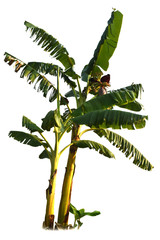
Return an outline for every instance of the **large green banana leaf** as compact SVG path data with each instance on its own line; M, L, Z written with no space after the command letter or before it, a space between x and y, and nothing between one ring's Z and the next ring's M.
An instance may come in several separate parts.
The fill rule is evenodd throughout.
M109 158L115 158L114 154L104 146L101 144L94 141L88 140L78 140L80 141L75 141L73 142L75 146L76 146L80 148L87 148L96 150L97 152Z
M63 121L61 117L58 117L57 112L57 110L52 110L48 112L44 118L42 118L42 125L41 127L45 130L50 131L51 128L55 126L56 127L60 128L62 132L64 129L63 130L64 126Z
M52 159L54 156L54 152L49 151L47 148L50 147L48 143L42 139L41 139L35 135L26 133L21 131L10 131L9 133L9 137L11 137L15 140L19 142L30 146L35 147L43 146L45 148L39 156L40 159L49 158L47 159ZM28 119L24 117L23 118L23 126L27 127L31 132L35 132L36 131L40 132L41 129L39 128Z
M72 119L73 122L80 125L86 125L92 128L110 128L117 129L126 128L130 130L131 129L139 129L145 127L146 121L148 118L148 116L145 116L136 114L129 112L125 112L117 110L97 110L99 111L90 112L85 114L81 116L76 117Z
M57 97L58 92L56 88L46 77L42 75L34 69L31 65L27 64L15 57L7 53L5 53L5 57L4 61L11 65L14 63L15 63L15 72L17 72L21 69L22 69L20 77L22 78L26 77L29 84L33 84L34 82L34 89L37 89L37 91L42 91L44 97L47 97L48 94L50 94L49 99L50 102L53 102ZM68 103L68 102L65 97L63 97L60 93L61 99L61 104L64 105Z
M118 134L111 131L107 129L98 129L93 131L99 136L102 137L104 137L117 148L122 152L124 153L126 157L133 158L133 163L139 167L145 170L149 170L148 171L152 170L153 167L151 163L145 158L143 154L140 153L138 149L134 147L131 143L124 138Z
M41 127L45 130L50 131L51 128L55 126L56 122L55 121L54 115L54 111L52 110L48 112L44 118L42 118L42 126Z
M74 72L73 67L75 64L75 62L73 58L69 57L69 54L65 47L61 44L52 36L46 32L42 29L26 21L25 22L26 30L31 30L31 37L35 37L33 42L37 42L44 50L45 51L49 52L51 56L55 58L61 62L65 68L67 72L67 75L71 76L73 79L77 79L78 75Z
M26 133L25 132L17 131L10 131L9 133L9 137L12 137L13 138L21 143L29 145L33 147L43 146L48 147L48 145L41 139L35 135Z
M58 66L59 68L59 72L60 78L62 78L71 88L75 88L76 86L76 85L75 81L72 81L65 73L62 68L61 68L57 65L52 64L48 63L36 62L29 62L28 65L30 66L38 72L41 73L45 74L49 74L53 76L57 76L58 74Z
M44 131L40 128L34 123L29 119L27 117L23 116L22 121L22 126L26 127L31 133L36 132L36 131L40 133L41 133Z
M143 109L143 105L140 103L136 101L132 102L129 103L124 105L122 105L118 106L121 108L123 108L134 111L138 112L142 110Z
M57 110L52 110L48 112L44 118L42 118L42 124L41 126L43 130L45 130L49 131L54 127L58 127L60 132L60 136L62 133L62 136L65 131L67 131L67 132L71 131L73 122L71 120L71 114L69 110L66 110L63 115L59 117L58 115L57 117Z
M105 72L108 68L109 64L109 60L113 54L117 46L117 44L121 28L123 16L121 12L117 11L113 11L111 15L111 17L108 22L108 26L106 28L96 49L95 50L93 58L90 60L89 64L85 66L82 72L82 80L87 82L90 76L91 77L96 78L100 78L103 73L101 70L101 67Z
M90 100L83 103L82 106L77 109L73 112L73 116L78 116L85 113L90 112L97 110L105 109L110 108L116 105L117 106L127 108L134 111L139 111L142 109L142 105L135 101L135 99L139 97L140 94L141 96L142 86L141 84L132 84L132 85L127 87L112 91L102 96L98 96ZM132 104L132 105L130 104L131 102Z

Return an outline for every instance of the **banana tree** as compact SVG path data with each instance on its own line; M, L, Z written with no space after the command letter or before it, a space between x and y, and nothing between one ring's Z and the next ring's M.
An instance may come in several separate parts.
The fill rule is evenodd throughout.
M43 226L48 229L65 229L79 227L82 225L80 219L86 215L93 216L100 214L100 212L96 211L89 213L83 209L77 210L71 203L71 198L73 178L75 171L75 161L78 148L86 148L93 149L107 158L116 158L110 150L100 143L86 139L82 141L81 136L91 131L98 137L103 137L128 157L133 159L133 163L142 169L150 171L153 167L151 164L137 148L123 137L116 133L113 129L125 129L132 130L144 128L149 116L137 114L142 110L143 106L137 100L141 95L143 89L141 84L132 84L126 87L115 90L109 90L110 84L110 74L104 75L109 66L109 61L117 46L122 23L123 16L121 12L114 10L112 14L91 59L88 64L84 66L81 76L74 71L75 60L70 57L68 52L65 47L58 42L55 38L47 33L42 29L28 22L25 22L26 29L31 31L31 38L47 52L54 58L60 62L60 66L51 63L35 62L25 63L17 58L6 52L4 61L10 65L14 64L15 72L21 72L20 77L25 78L29 84L34 84L34 88L42 92L44 97L48 98L50 102L57 100L55 108L48 112L42 120L41 128L26 117L23 117L22 125L28 129L30 133L11 131L9 136L20 142L36 147L41 146L44 148L38 158L49 158L51 165L51 171L49 185L46 192L47 202L45 219ZM70 149L63 183L61 199L60 201L57 222L54 223L54 206L56 179L58 164L61 155L66 149ZM63 134L71 133L71 141L63 149L59 149L60 142L63 138ZM44 132L49 130L55 134L55 140L54 147L46 140ZM61 95L59 85L59 81L64 81L70 88L70 90ZM69 212L75 215L75 220L73 225L68 224ZM55 83L48 80L46 75L51 75L56 79ZM73 97L75 100L75 108L70 108L70 102L73 102ZM80 81L86 84L84 88L81 87ZM88 127L84 130L81 129L82 124ZM36 131L40 136L32 134Z

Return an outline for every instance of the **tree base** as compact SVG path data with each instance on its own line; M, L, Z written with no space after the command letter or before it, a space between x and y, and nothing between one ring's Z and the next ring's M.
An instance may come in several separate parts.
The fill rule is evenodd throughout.
M63 225L59 223L55 223L55 229L58 230L70 230L75 228L70 224L68 225Z
M43 226L42 227L47 230L54 230L54 215L50 215L50 217L49 215L47 219L45 219L45 221L43 222Z

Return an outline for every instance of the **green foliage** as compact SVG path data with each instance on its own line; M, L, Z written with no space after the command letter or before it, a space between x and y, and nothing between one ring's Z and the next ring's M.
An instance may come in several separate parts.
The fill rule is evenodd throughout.
M73 142L75 146L79 147L80 148L87 148L96 150L97 152L105 156L106 157L111 158L115 158L114 154L104 146L101 144L93 141L87 140L78 140L80 141L75 141Z
M40 133L41 133L44 131L40 128L34 123L29 119L27 117L23 116L22 121L22 126L26 127L32 134L32 132L36 132L36 131Z
M131 102L127 104L119 106L119 107L134 111L138 112L142 110L143 109L143 105L136 101L132 102Z
M141 93L143 89L141 84L132 84L132 85L125 88L123 88L116 90L111 91L108 93L102 96L98 96L90 100L83 103L81 107L77 108L73 113L73 116L78 116L82 114L82 113L86 113L91 112L96 110L100 110L104 109L111 108L116 105L117 106L125 108L128 108L133 111L140 111L142 108L141 104L140 104L134 100L137 98L141 95Z
M56 109L54 112L55 125L56 127L61 128L62 127L62 123L61 118L62 117L58 116L58 112Z
M5 53L5 57L4 61L11 65L14 63L15 63L15 72L18 72L22 67L22 71L20 77L22 78L26 77L29 84L33 84L34 82L34 89L37 89L38 92L41 91L43 92L43 96L46 97L47 97L48 93L50 93L49 100L51 102L53 102L57 97L58 92L57 91L56 87L44 76L37 72L31 65L27 64L26 64L17 58L7 53ZM60 94L61 98L61 104L63 105L67 103L64 97Z
M57 109L49 111L43 119L41 128L23 115L22 126L26 127L31 132L29 133L18 131L10 131L9 136L21 143L29 145L34 147L43 146L44 149L39 156L40 159L49 158L51 163L51 170L54 167L63 151L72 145L78 148L86 148L93 149L104 156L110 158L115 158L114 154L103 145L94 141L88 140L79 140L79 137L89 129L79 133L79 125L84 125L88 126L100 137L105 137L108 141L125 154L126 157L133 158L133 163L143 169L150 171L153 167L149 161L129 142L124 138L107 128L118 129L126 128L130 130L139 129L145 127L148 116L141 115L130 112L117 110L113 110L114 106L137 112L142 110L142 106L136 99L140 96L143 89L141 84L133 84L124 88L107 92L108 91L101 91L106 95L98 96L100 90L105 90L107 81L100 81L103 71L107 71L109 65L109 61L117 46L122 23L123 15L118 11L113 11L106 28L94 52L93 57L83 69L81 75L82 81L86 82L83 92L78 80L79 76L73 69L75 63L74 59L70 57L68 52L65 47L61 44L52 36L43 30L26 21L24 23L27 29L31 31L31 38L54 58L63 65L64 69L56 65L50 63L36 62L30 62L27 64L6 52L4 61L10 65L14 65L15 72L20 72L20 78L27 78L27 82L34 85L38 92L42 92L44 97L49 96L49 101L52 102L57 98ZM73 227L82 226L81 218L85 216L96 216L100 214L100 211L87 212L83 209L78 210L69 202L63 200L63 195L71 193L65 192L62 196L62 200L66 205L69 211L74 215L75 219ZM73 128L72 139L77 140L68 145L59 152L59 146L61 138L65 132L69 132ZM42 133L45 130L50 131L54 127L55 139L55 148L54 151ZM59 77L72 88L63 97L59 92ZM68 98L75 97L77 105L77 109L70 109ZM57 89L44 75L48 74L56 77ZM94 98L86 102L88 93L93 94ZM60 104L68 106L62 114ZM31 133L38 132L41 138ZM62 223L58 224L63 226L66 223ZM76 90L77 84L79 92ZM74 160L69 157L69 161ZM63 216L68 216L68 212ZM65 220L68 228L67 220ZM52 187L50 182L49 187Z
M57 77L58 66L59 67L59 71L60 77L61 78L72 88L75 88L77 86L75 82L70 79L65 73L62 68L61 68L57 65L47 63L37 62L29 62L28 65L30 66L38 72L41 73L45 74L49 74Z
M52 154L51 153L51 152L45 149L44 151L43 149L43 151L39 156L40 159L42 159L46 158L51 159Z
M69 208L70 214L71 212L74 216L75 217L74 226L73 226L74 228L78 226L79 229L82 225L83 224L80 220L82 217L87 216L96 216L100 214L100 212L98 211L89 212L85 212L85 209L83 209L77 210L71 203L70 206L70 210Z
M42 45L41 46L44 50L45 51L49 52L51 56L55 58L61 62L65 68L67 72L66 73L74 79L77 79L78 75L74 72L73 67L75 64L75 62L73 58L69 57L69 54L65 47L61 45L54 37L50 35L42 29L37 27L30 23L26 21L25 22L26 30L30 29L31 31L31 37L35 37L34 42L37 42L38 45Z
M116 133L113 132L107 129L98 129L93 131L100 137L104 137L117 148L122 152L124 153L126 157L129 157L129 159L134 158L133 163L139 167L145 170L149 170L148 171L152 170L153 167L149 161L139 152L137 148L136 148L128 141L127 140Z
M53 127L58 127L62 129L63 127L63 122L61 118L62 117L58 117L57 112L57 110L52 110L48 112L46 116L42 119L42 127L44 130L51 131L49 130Z
M75 97L73 90L71 90L65 94L65 97L69 98L70 97ZM79 93L76 89L75 91L78 98L79 97Z
M85 66L82 72L82 80L87 82L90 76L91 77L96 78L100 78L103 73L102 74L101 68L106 71L108 68L109 64L109 60L113 54L117 45L118 40L121 28L123 16L121 12L117 11L113 11L111 15L111 17L108 22L108 26L106 28L96 49L95 49L93 58L90 60L89 64Z
M53 112L52 110L48 112L46 116L42 119L42 123L41 127L45 130L50 131L51 128L54 127L55 123L54 114L54 110Z
M17 131L10 131L9 133L9 137L11 137L20 142L21 143L29 145L33 147L43 146L48 147L46 143L41 139L35 135L26 133L25 132Z
M90 112L81 116L76 117L72 119L73 122L77 124L82 125L84 124L92 128L110 128L117 129L126 128L130 130L131 129L139 129L145 127L146 121L149 118L146 116L140 115L129 112L125 112L117 110L97 110L99 111Z

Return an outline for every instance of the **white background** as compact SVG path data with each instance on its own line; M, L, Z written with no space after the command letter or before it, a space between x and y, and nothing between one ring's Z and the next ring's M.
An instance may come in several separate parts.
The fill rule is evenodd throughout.
M0 143L1 147L0 188L0 224L2 239L8 239L13 238L20 239L44 239L63 238L64 234L67 239L87 237L94 239L102 236L106 239L159 239L160 235L159 227L160 221L160 196L159 192L160 186L159 127L159 90L160 30L159 26L160 20L158 0L146 1L139 0L129 1L108 1L70 0L18 1L6 1L1 2L0 16L1 32L1 47L0 52L1 80L1 115L0 120L1 132ZM41 120L49 110L55 109L55 104L42 97L42 93L36 93L32 86L28 85L24 79L20 79L18 74L14 73L13 67L9 67L3 60L5 51L26 62L33 61L53 62L55 61L29 38L29 34L25 32L24 20L28 21L44 29L60 41L67 49L76 62L76 71L80 74L82 69L90 60L111 15L112 6L122 12L124 16L122 28L117 49L111 59L108 71L111 75L111 81L112 89L117 89L135 83L142 83L145 90L141 100L145 108L142 113L149 115L149 120L145 129L134 131L121 131L121 134L134 144L150 161L154 166L153 172L148 172L140 169L105 140L99 140L116 154L116 160L104 158L93 150L79 151L77 157L72 197L72 203L78 208L84 208L88 211L99 210L102 214L94 218L87 217L82 220L84 224L79 231L63 232L48 232L41 228L45 213L45 191L48 186L48 182L50 171L49 161L47 159L41 160L37 158L42 149L26 146L8 138L8 131L13 130L22 130L21 123L23 114L41 126ZM58 207L63 177L67 158L67 151L60 160L59 173L57 181L56 206ZM86 135L85 139L97 140L94 135ZM64 141L62 147L68 143L71 136L67 136ZM66 85L62 82L60 86L63 92ZM54 144L53 137L49 136L50 142Z

